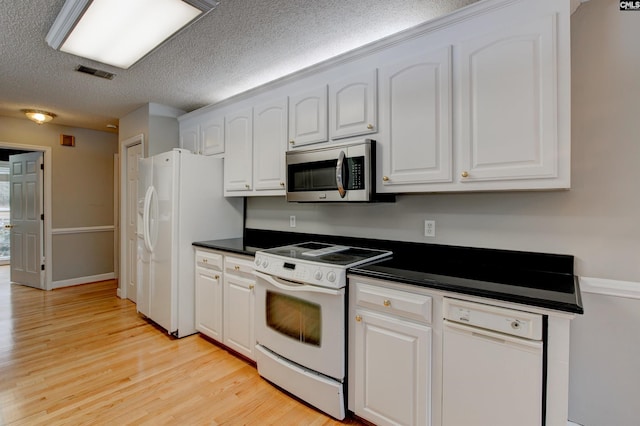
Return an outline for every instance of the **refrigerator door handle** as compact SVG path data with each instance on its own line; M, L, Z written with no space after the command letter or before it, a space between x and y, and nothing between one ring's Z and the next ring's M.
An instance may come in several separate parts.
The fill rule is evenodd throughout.
M154 196L155 192L155 188L151 186L147 188L144 200L143 215L143 238L145 247L148 252L153 252L153 246L150 233L151 229L151 201Z

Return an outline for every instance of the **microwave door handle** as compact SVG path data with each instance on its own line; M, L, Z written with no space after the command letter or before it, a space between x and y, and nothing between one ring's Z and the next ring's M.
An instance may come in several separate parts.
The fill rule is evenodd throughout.
M294 284L285 282L274 277L270 275L262 273L258 271L254 271L253 273L255 276L264 280L275 287L285 291L303 291L319 293L333 295L335 296L343 294L341 290L337 290L326 288L309 285L301 284Z
M344 173L343 175L345 155L344 151L340 151L337 161L336 166L336 179L337 187L340 197L344 198L346 194L346 191L344 187Z

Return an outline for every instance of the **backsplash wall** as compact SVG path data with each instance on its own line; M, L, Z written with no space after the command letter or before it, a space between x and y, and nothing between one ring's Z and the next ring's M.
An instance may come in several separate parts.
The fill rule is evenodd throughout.
M593 0L582 5L572 17L572 186L570 191L423 194L399 195L396 203L368 204L306 204L286 203L283 197L252 197L247 200L247 227L254 228L467 246L569 254L576 256L576 271L578 275L618 280L640 282L640 185L636 170L640 152L640 121L635 117L640 97L640 85L637 81L637 71L640 67L640 51L627 41L640 39L640 28L634 15L618 11L617 3L604 0ZM424 238L424 223L426 219L436 220L436 238ZM289 215L296 215L296 228L289 228Z

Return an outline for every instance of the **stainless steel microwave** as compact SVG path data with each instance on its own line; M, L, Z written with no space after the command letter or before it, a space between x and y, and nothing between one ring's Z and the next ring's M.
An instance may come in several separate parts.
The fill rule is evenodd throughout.
M324 147L298 149L286 152L286 195L287 201L296 202L354 202L395 201L395 196L377 194L375 190L376 144L374 140L365 139L357 141Z

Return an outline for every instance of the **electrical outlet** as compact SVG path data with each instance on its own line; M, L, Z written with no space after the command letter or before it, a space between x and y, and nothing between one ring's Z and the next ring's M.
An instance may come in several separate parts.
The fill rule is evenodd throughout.
M435 237L435 221L433 220L425 220L424 223L424 236L427 237Z
M291 228L295 228L296 226L296 217L295 215L291 215L289 219L290 219L289 225Z

